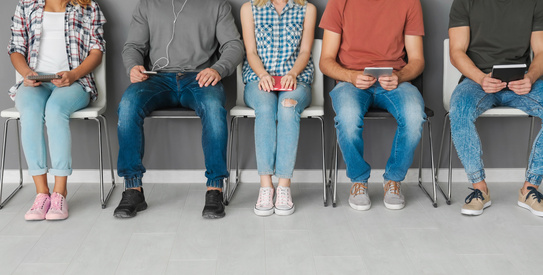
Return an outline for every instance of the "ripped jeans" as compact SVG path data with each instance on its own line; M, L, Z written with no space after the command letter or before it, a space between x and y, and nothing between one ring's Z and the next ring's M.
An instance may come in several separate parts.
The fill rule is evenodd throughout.
M247 83L245 87L244 98L247 105L255 110L256 117L255 122L255 147L257 163L257 167L259 175L274 175L279 178L292 178L296 157L299 134L300 113L311 103L311 86L303 82L298 82L295 91L279 92L267 92L263 91L258 88L258 81L252 81Z

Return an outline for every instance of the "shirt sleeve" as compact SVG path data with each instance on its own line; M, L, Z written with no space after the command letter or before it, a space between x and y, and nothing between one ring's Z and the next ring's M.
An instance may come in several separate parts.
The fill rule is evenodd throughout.
M466 26L470 26L469 13L469 0L455 0L452 4L449 16L449 28L452 28Z
M144 65L145 56L147 56L149 51L149 43L150 37L147 13L146 1L140 1L133 14L127 37L122 53L123 61L128 75L130 74L130 70L135 66L140 65Z
M405 35L411 35L424 36L424 23L423 18L422 7L420 1L421 0L414 0L412 6L409 10L407 15L407 19L405 29Z
M93 2L93 14L92 12L93 17L91 22L92 24L92 30L90 40L90 50L97 49L105 53L105 48L106 42L104 38L104 34L103 25L107 22L99 6L96 2Z
M331 31L335 33L342 34L343 26L343 21L344 9L346 4L346 0L330 0L327 5L320 22L319 27L323 29Z
M219 49L220 57L218 61L210 67L216 70L222 78L232 74L236 69L237 65L242 62L244 54L244 48L240 38L240 35L235 24L234 18L231 12L231 6L227 1L223 1L220 5L216 29L216 37L219 43Z
M543 31L543 3L540 1L535 1L535 6L533 22L532 31Z
M11 24L11 35L7 49L10 55L16 52L21 54L26 57L28 49L28 34L26 28L26 20L27 20L25 16L24 5L22 1L20 1L16 8Z

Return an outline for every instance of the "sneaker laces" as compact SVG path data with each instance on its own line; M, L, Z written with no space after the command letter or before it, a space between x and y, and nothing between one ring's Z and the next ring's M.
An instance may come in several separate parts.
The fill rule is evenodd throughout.
M40 199L36 199L33 204L30 210L34 210L38 209L43 208L43 204L44 205L47 198L46 196L39 196L38 194L39 198Z
M543 199L543 194L537 191L539 190L535 189L537 188L531 187L526 188L529 190L528 194L526 196L526 201L531 194L540 204Z
M367 192L368 187L363 183L354 183L352 187L351 186L350 194L356 197L357 195L364 194Z
M388 181L385 185L385 189L387 192L391 192L391 193L399 196L400 190L400 183L398 182L392 181Z
M220 191L216 190L206 191L206 198L205 205L217 205L222 204L222 194ZM212 192L215 191L217 192Z
M479 199L484 200L483 195L481 190L472 188L467 188L474 191L468 195L465 199L465 203L468 204L474 199Z
M282 205L286 205L289 203L290 193L290 188L284 188L278 187L277 190L277 200L276 204Z
M267 205L271 204L273 198L270 195L273 189L271 188L260 188L259 195L257 203L259 205Z
M55 210L61 210L62 208L62 195L58 194L57 196L61 198L57 200L51 200L51 205L50 209Z

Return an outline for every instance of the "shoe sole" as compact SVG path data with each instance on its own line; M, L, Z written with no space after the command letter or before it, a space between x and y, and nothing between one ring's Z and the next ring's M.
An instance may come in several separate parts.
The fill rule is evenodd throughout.
M461 214L467 215L470 216L477 216L482 214L484 209L490 207L491 205L491 201L488 202L483 205L483 209L479 210L463 209L461 209Z
M281 216L287 216L293 214L295 210L295 206L293 205L294 206L290 209L286 210L277 209L276 207L275 211L275 214Z
M223 218L225 216L225 212L224 212L220 214L210 213L202 213L202 217L205 219L214 219Z
M68 218L68 216L64 217L63 216L59 216L47 217L46 215L46 220L51 221L60 220L64 220Z
M402 204L389 204L385 202L384 203L385 207L390 210L400 210L404 208L405 206L405 202Z
M25 215L25 220L28 221L38 221L45 220L45 217L41 218L37 217L28 217L28 219Z
M267 210L260 210L255 207L254 209L254 213L258 216L269 216L273 214L274 214L275 210L276 209L272 208Z
M131 218L136 216L137 212L139 212L147 209L148 206L146 202L144 202L139 204L138 204L135 211L130 213L122 212L114 212L114 217L119 218Z
M533 214L540 217L543 217L543 212L535 210L533 208L526 204L519 201L517 202L518 206L519 206L528 210Z
M349 201L349 205L352 206L350 207L356 210L363 211L369 210L371 207L371 203L368 205L357 205L350 202Z

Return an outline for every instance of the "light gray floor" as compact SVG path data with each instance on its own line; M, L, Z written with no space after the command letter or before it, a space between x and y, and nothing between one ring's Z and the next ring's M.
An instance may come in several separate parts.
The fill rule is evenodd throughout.
M103 211L99 205L97 184L71 184L69 193L70 219L58 222L26 222L22 216L32 203L35 189L29 184L0 212L0 274L531 274L539 272L542 248L543 220L516 206L518 183L491 185L492 206L480 217L466 217L459 213L464 197L468 194L467 184L456 184L453 203L450 207L441 198L438 209L434 209L415 183L403 184L408 206L402 211L388 211L382 203L382 188L376 184L370 185L370 194L373 204L369 211L359 212L351 209L346 202L350 184L339 184L339 207L323 207L320 184L293 184L293 193L296 211L292 216L256 217L252 209L258 190L257 184L242 184L227 211L227 216L220 220L205 220L201 218L205 188L203 184L147 184L145 189L149 208L132 219L120 220L113 217L111 213L120 199L122 188L117 188L107 208Z

